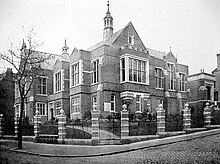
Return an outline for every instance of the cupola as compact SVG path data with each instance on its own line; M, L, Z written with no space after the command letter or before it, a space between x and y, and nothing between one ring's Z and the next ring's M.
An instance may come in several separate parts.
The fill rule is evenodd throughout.
M112 17L110 12L109 9L109 2L108 0L107 7L107 12L105 17L104 18L104 26L103 37L103 41L105 41L109 39L113 33L113 17Z

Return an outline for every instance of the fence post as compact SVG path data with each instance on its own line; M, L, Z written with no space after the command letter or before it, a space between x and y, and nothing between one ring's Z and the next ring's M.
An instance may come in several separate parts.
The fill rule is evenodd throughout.
M211 113L209 104L207 101L206 106L204 109L204 114L203 112L204 116L204 126L206 127L210 125L211 125Z
M93 107L93 109L91 113L92 116L91 120L92 118L92 145L98 145L99 141L99 111L97 109L97 105L94 104Z
M183 130L185 131L191 128L191 109L189 108L189 104L187 103L186 102L185 107L183 110Z
M2 121L3 123L2 119L3 121L3 114L0 114L0 138L4 137L3 136L3 126Z
M157 111L157 134L159 134L165 132L165 110L163 109L163 105L161 104L159 104L159 107Z
M40 111L36 110L36 113L34 117L34 133L35 137L39 136L40 131L41 119L41 115L40 117L39 112Z
M122 107L123 109L121 112L121 139L122 139L127 136L129 136L129 120L127 106L125 103Z
M19 113L16 113L14 119L15 123L14 121L15 129L15 137L18 137L18 126L20 117L19 119Z
M66 136L66 117L64 113L64 111L62 108L60 111L60 115L58 117L58 142L60 143L64 143L64 140Z

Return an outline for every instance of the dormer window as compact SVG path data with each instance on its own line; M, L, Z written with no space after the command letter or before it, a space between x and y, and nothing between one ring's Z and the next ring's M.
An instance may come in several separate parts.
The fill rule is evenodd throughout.
M130 33L128 33L128 44L133 45L134 45L134 35Z

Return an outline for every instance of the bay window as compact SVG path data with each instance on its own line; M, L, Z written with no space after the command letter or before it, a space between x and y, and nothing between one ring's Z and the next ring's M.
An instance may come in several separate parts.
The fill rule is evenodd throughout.
M134 56L126 55L126 56L121 58L120 61L120 76L121 82L131 82L138 83L149 84L149 73L148 75L149 69L149 64L148 60L144 59L141 59Z

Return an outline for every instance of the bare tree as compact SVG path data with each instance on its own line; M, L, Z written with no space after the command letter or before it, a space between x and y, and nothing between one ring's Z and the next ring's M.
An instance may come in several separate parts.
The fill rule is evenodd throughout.
M24 41L24 39L20 50L13 50L14 46L11 46L7 53L2 54L1 52L0 54L0 58L11 64L10 65L16 70L15 80L19 90L20 97L20 103L21 103L19 116L20 118L18 128L18 149L22 149L22 122L24 107L25 100L29 92L30 91L35 79L40 75L42 75L42 65L46 64L49 59L50 61L51 55L45 53L39 52L35 50L39 45L34 42L33 41L32 37L33 33L33 28L28 35L27 38L29 43L29 47L27 47Z

